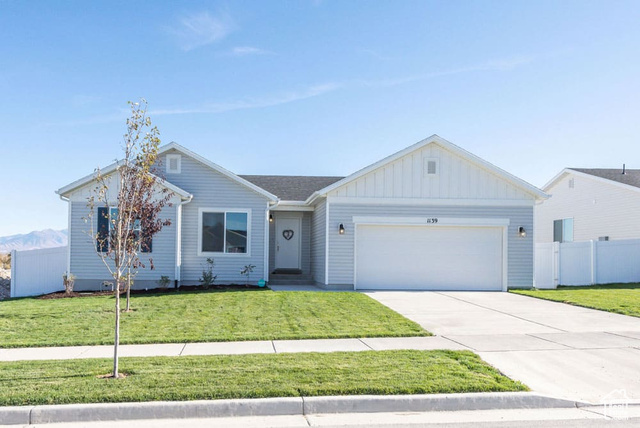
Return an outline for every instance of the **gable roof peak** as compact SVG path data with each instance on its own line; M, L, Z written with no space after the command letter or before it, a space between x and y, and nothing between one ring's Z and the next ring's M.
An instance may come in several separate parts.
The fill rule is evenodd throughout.
M548 195L538 188L462 148L435 134L428 137L358 171L316 192L308 198L306 202L310 203L318 197L323 196L333 190L361 177L366 174L394 161L403 157L408 154L421 149L430 144L436 144L508 181L515 186L532 195L537 199L542 200L547 199Z
M196 153L173 141L160 147L158 152L160 155L172 150L175 150L201 163L209 168L246 187L274 202L278 201L279 198L275 195L234 173L226 169Z
M545 185L543 189L547 190L554 186L561 178L567 174L576 174L588 177L594 179L605 180L611 184L620 185L633 188L633 190L640 190L640 169L631 169L624 167L624 174L622 168L565 168Z

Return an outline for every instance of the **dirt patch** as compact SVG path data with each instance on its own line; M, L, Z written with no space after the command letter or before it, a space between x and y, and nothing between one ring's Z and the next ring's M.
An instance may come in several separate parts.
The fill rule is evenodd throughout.
M99 291L101 292L95 291L97 292L73 292L69 294L62 292L51 293L37 297L39 299L45 300L77 297L104 296L107 295L111 295L114 293L110 291Z
M264 290L269 288L249 285L229 284L225 285L217 285L205 287L201 286L182 286L178 289L174 288L160 288L145 290L131 290L131 295L149 295L166 294L190 292L207 292L232 291L255 290ZM84 297L107 296L113 295L113 291L88 291L84 292L73 292L69 295L64 292L57 292L43 295L36 298L44 300L78 297ZM125 293L121 293L121 297L125 297Z
M114 377L112 373L109 374L99 375L98 374L97 378L102 379L123 379L129 376L129 374L125 373L118 373L117 377Z

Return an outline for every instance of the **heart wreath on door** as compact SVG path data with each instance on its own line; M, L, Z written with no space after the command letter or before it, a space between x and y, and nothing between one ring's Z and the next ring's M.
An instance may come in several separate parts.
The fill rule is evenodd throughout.
M282 233L283 237L287 240L290 240L294 235L294 231L289 229L288 230L284 230Z

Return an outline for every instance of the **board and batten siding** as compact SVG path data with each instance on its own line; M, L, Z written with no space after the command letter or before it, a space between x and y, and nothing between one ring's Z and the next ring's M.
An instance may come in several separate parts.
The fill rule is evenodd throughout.
M182 207L182 236L181 251L182 255L181 280L182 285L198 285L208 257L213 258L215 265L213 269L217 284L232 283L242 283L246 280L240 273L244 266L251 264L255 266L250 282L255 283L262 278L265 267L265 240L266 228L265 223L268 199L264 196L214 170L198 161L172 149L163 156L163 163L167 154L181 154L181 173L171 173L163 171L168 181L193 195L193 199ZM249 239L249 254L226 254L198 255L199 208L250 210Z
M553 196L535 208L536 222L536 242L541 243L553 242L553 221L573 217L574 241L598 240L599 237L608 236L610 240L625 239L640 239L640 189L636 191L603 180L582 175L569 173L559 180L554 186L546 191ZM573 179L573 187L568 186Z
M532 200L531 195L490 171L448 150L434 142L410 153L390 163L385 164L374 170L330 192L328 197L389 198L467 199L524 200ZM437 174L429 176L426 172L425 163L433 159L437 164Z
M102 281L114 282L103 262L96 252L95 243L90 236L92 228L89 222L84 220L89 217L89 209L86 201L72 201L70 212L69 248L70 254L70 270L76 277L74 289L79 291L86 290L98 290L102 288ZM141 253L139 257L146 267L139 269L134 282L134 288L155 288L161 276L168 276L172 282L175 278L176 220L176 205L171 207L165 206L160 214L160 218L171 220L172 224L165 227L152 238L152 253ZM95 207L93 218L93 231L97 231L97 207ZM154 270L150 268L149 257L153 260Z
M528 231L533 231L533 206L426 206L404 205L346 204L330 199L329 206L329 226L328 243L329 247L328 284L332 287L353 286L354 274L354 238L355 226L353 222L353 216L404 217L431 217L505 219L510 221L507 232L508 248L507 261L508 265L507 276L507 286L512 288L529 287L533 286L533 256L534 252L533 233L528 233L524 239L518 235L518 227L523 226ZM345 234L339 235L338 229L340 223L345 225Z
M325 269L326 247L326 200L324 198L316 204L311 220L311 245L310 249L311 269L314 281L319 284L325 284Z

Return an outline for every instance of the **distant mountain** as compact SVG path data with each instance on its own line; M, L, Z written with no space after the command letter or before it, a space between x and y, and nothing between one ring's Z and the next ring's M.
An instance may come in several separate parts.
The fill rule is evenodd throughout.
M0 237L0 253L6 253L15 250L19 251L63 246L67 245L68 239L68 232L66 229L57 231L50 229L39 231L34 231L27 234L21 234L3 237Z

